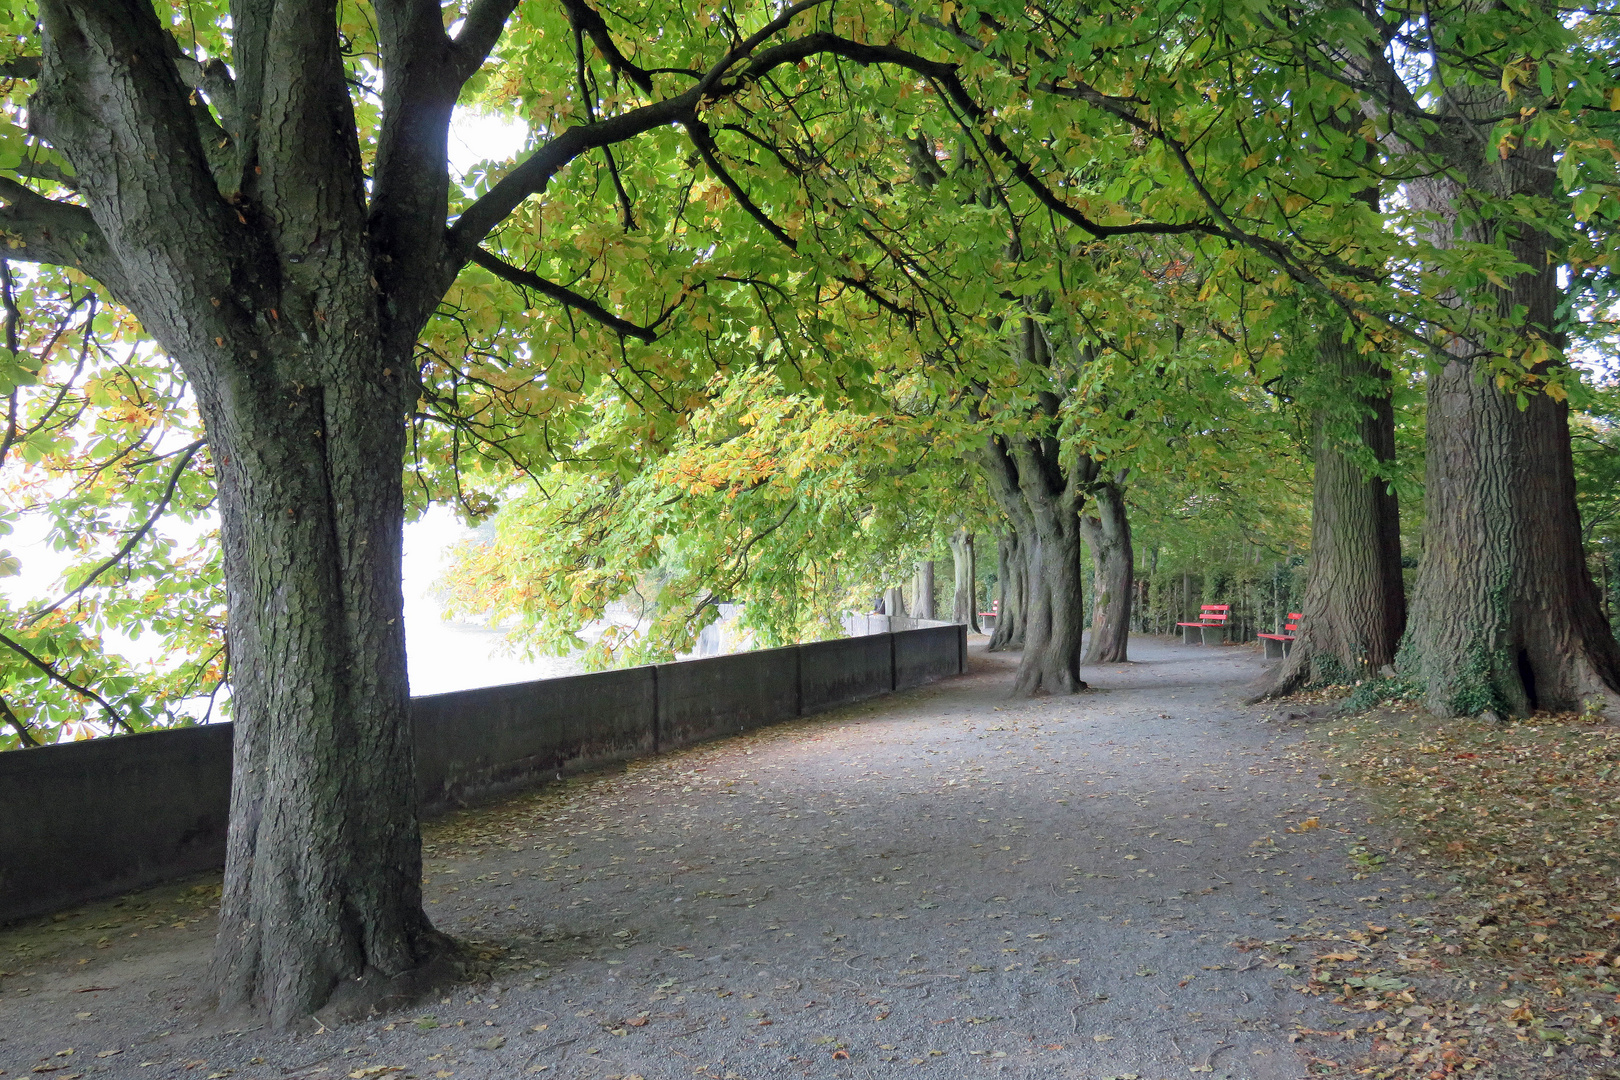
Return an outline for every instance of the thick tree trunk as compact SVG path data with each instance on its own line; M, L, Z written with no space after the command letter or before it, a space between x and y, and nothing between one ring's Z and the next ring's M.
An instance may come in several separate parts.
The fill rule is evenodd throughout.
M1082 531L1094 563L1094 601L1091 637L1084 656L1084 663L1118 663L1127 661L1133 597L1134 554L1123 492L1116 483L1098 485L1094 492L1098 514L1082 517Z
M1087 688L1079 674L1084 611L1084 589L1079 511L1086 485L1095 479L1096 463L1082 454L1073 463L1063 463L1057 439L1006 439L992 435L987 441L984 459L994 497L1012 524L1027 583L1026 607L1023 616L1024 641L1014 694L1070 693Z
M917 562L913 588L913 615L919 619L935 620L934 594L935 590L935 564L933 560L921 560Z
M1414 201L1443 215L1442 245L1455 240L1490 243L1505 235L1513 259L1529 268L1494 291L1497 319L1517 328L1514 340L1483 341L1458 333L1448 343L1449 360L1429 378L1424 555L1415 592L1410 635L1400 667L1426 684L1425 705L1438 716L1473 715L1489 707L1521 716L1536 708L1577 709L1592 698L1611 706L1620 701L1620 650L1606 621L1582 550L1566 404L1532 391L1524 407L1498 385L1484 358L1507 347L1526 355L1540 348L1550 359L1531 368L1535 375L1558 363L1562 341L1555 330L1559 289L1552 237L1521 219L1493 219L1455 178L1440 177L1414 187ZM1500 160L1465 141L1452 163L1471 189L1497 196L1555 197L1552 151L1545 146L1522 145ZM1505 96L1494 88L1457 107L1477 133L1487 130L1490 118L1507 110Z
M1402 657L1403 674L1415 674L1427 684L1425 706L1438 715L1472 715L1489 707L1522 716L1535 708L1576 709L1592 698L1611 704L1620 681L1620 658L1581 550L1566 405L1539 394L1522 410L1492 383L1481 384L1471 363L1453 360L1430 380L1425 551L1416 589L1409 649Z
M416 398L414 339L454 270L443 251L447 180L443 135L458 84L436 10L406 26L392 7L376 23L388 66L384 121L369 196L331 5L244 12L229 78L220 64L207 90L219 119L183 80L174 40L144 0L44 0L40 6L44 58L30 122L72 162L84 208L57 206L50 214L71 216L75 248L53 247L50 230L38 230L28 253L44 261L78 263L108 286L184 369L202 412L218 483L235 722L231 820L213 982L221 1007L258 1009L277 1027L331 1005L360 1008L419 985L426 961L449 950L421 909L419 840L400 582L404 424ZM412 47L433 53L420 67Z
M959 528L951 535L950 542L953 559L953 592L952 621L968 627L971 633L980 633L977 609L975 543L975 535L965 528Z
M1014 686L1014 694L1071 693L1087 688L1079 675L1084 617L1084 582L1081 541L1077 518L1065 532L1055 520L1037 532L1029 546L1029 606L1023 655Z
M1288 657L1265 675L1251 701L1288 694L1313 681L1337 683L1375 677L1379 669L1394 662L1405 624L1406 606L1402 574L1397 496L1385 479L1369 475L1355 459L1357 447L1383 464L1394 460L1394 418L1388 378L1381 366L1344 341L1340 327L1322 330L1318 342L1325 382L1321 397L1330 403L1315 410L1311 559L1302 612L1304 619Z
M1023 649L1028 590L1028 575L1017 533L1011 530L998 538L997 550L998 566L998 599L996 621L988 647L988 651L1017 651Z
M409 974L443 944L422 912L420 857L399 574L403 513L400 479L405 419L374 378L387 365L371 342L330 354L328 385L278 386L266 379L257 410L223 409L215 394L201 395L218 468L223 546L228 580L235 716L235 769L221 926L213 973L221 1007L269 1005L271 1023L279 1025L322 1008L342 984L361 1005L410 989Z

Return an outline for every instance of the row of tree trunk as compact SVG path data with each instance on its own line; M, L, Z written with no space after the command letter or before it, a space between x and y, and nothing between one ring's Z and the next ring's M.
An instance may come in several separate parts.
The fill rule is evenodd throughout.
M1578 709L1594 699L1612 705L1620 678L1620 656L1581 547L1565 404L1542 394L1522 408L1495 384L1477 377L1471 362L1451 360L1429 379L1425 548L1410 624L1401 561L1398 501L1388 477L1394 460L1394 419L1388 374L1376 360L1358 351L1338 328L1328 328L1316 342L1325 385L1314 417L1312 547L1298 638L1289 656L1263 679L1252 700L1291 692L1310 682L1376 678L1400 664L1399 674L1425 686L1427 707L1438 715ZM990 649L1025 651L1017 689L1026 693L1079 689L1081 664L1124 662L1136 593L1124 474L1100 478L1095 463L1079 463L1070 477L1048 466L1056 453L1037 443L1018 446L993 438L984 456L995 494L1012 527L998 541L999 613ZM1091 638L1080 652L1084 589L1078 567L1081 537L1093 554ZM1513 302L1547 306L1555 280L1550 270L1538 282L1516 284ZM1091 496L1090 513L1082 511L1076 488Z
M973 633L979 632L977 607L975 534L961 526L948 538L953 560L952 607L951 622L968 626ZM927 559L917 561L911 589L912 605L911 616L918 619L936 620L937 616L935 605L935 560ZM891 615L907 615L903 588L889 588L879 599L879 609Z

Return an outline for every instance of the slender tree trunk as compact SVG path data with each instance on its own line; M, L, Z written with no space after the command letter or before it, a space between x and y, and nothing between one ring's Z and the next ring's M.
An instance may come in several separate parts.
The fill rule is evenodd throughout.
M1566 403L1532 392L1523 407L1497 385L1482 356L1506 347L1547 356L1530 374L1545 374L1561 360L1562 338L1554 331L1559 291L1554 240L1524 219L1494 219L1453 177L1441 176L1414 187L1415 201L1439 213L1447 230L1439 239L1491 243L1504 234L1514 260L1530 268L1494 291L1497 317L1522 329L1510 347L1455 334L1448 345L1449 359L1429 378L1424 552L1415 593L1410 638L1400 668L1426 683L1425 705L1438 716L1472 715L1489 707L1522 716L1537 707L1568 710L1595 698L1611 706L1620 701L1620 650L1605 619L1582 549ZM1551 149L1531 144L1488 159L1470 143L1457 151L1455 166L1472 190L1500 197L1524 194L1552 199L1556 188ZM1506 97L1494 87L1457 107L1479 133L1506 108Z
M916 565L913 590L913 615L919 619L935 620L934 594L935 590L935 564L933 560L919 560Z
M884 591L884 607L886 614L892 618L899 617L905 617L907 613L904 601L904 590L899 587L892 587Z
M1252 701L1291 693L1311 680L1337 682L1375 677L1379 669L1394 662L1405 625L1406 607L1402 574L1397 497L1385 479L1368 475L1354 457L1357 447L1382 464L1394 460L1394 418L1388 378L1381 366L1344 341L1341 329L1330 326L1319 334L1318 349L1327 381L1321 397L1329 403L1315 410L1311 560L1303 603L1304 619L1288 657L1266 675Z
M1123 491L1115 482L1098 485L1094 492L1098 513L1082 518L1082 530L1094 564L1094 605L1090 641L1084 657L1084 663L1118 663L1127 661L1134 586L1134 557Z
M976 605L975 535L965 528L959 528L951 535L950 542L953 558L953 602L952 621L968 627L972 633L980 633Z
M998 538L998 600L996 621L988 647L989 651L1017 651L1023 648L1025 636L1025 614L1027 610L1028 576L1023 553L1016 531L1009 531Z

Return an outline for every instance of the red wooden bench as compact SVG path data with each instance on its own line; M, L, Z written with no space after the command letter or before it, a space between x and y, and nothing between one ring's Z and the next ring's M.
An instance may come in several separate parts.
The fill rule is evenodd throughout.
M1286 634L1261 633L1256 636L1264 641L1266 659L1277 659L1287 656L1291 651L1291 647L1296 638L1300 623L1303 619L1302 613L1289 613L1285 625Z
M1198 622L1182 622L1175 624L1182 628L1184 644L1216 644L1224 640L1225 629L1231 605L1207 605L1202 605Z

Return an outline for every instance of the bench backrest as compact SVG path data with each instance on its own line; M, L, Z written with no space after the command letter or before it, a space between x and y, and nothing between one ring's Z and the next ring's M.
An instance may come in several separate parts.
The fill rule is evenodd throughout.
M1287 617L1289 621L1285 622L1285 628L1288 633L1297 633L1300 623L1304 617L1302 613L1289 613Z
M1231 605L1202 605L1199 617L1200 621L1215 624L1224 624L1227 620Z

